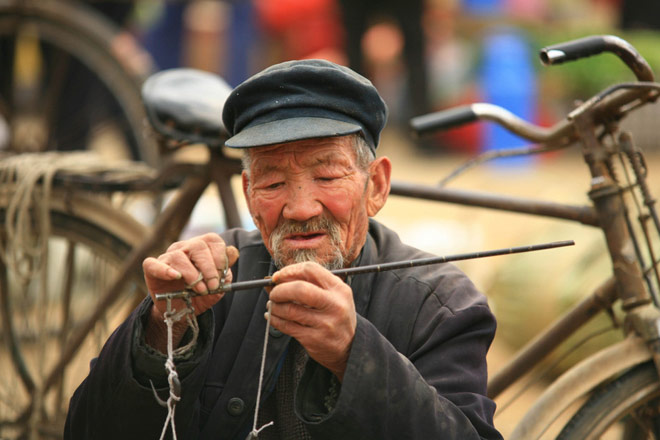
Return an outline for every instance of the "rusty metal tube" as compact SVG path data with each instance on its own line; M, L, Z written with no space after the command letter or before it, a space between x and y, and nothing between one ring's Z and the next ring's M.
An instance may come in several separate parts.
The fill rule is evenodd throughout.
M579 303L571 310L563 315L551 326L528 343L517 353L516 357L489 380L486 394L491 398L497 397L500 393L530 370L547 355L599 312L610 307L617 297L616 280L612 277L602 284L588 297Z

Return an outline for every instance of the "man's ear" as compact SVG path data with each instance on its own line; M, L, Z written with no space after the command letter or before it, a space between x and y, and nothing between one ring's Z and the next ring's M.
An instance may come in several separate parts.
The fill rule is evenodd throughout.
M385 204L390 191L391 167L391 161L386 157L381 157L374 160L369 167L369 176L367 200L367 213L369 217L375 216Z

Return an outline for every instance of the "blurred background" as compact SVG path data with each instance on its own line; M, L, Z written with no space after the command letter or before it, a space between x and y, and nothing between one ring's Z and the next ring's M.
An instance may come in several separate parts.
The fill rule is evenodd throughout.
M543 67L537 53L544 46L594 34L615 34L633 44L656 72L660 67L660 2L645 0L306 0L144 1L90 1L85 4L121 28L116 50L127 53L133 69L148 73L184 65L219 74L232 86L273 63L300 58L323 58L351 67L371 79L389 105L390 117L378 153L393 158L395 179L434 184L478 152L525 145L525 142L486 122L418 139L411 135L408 122L412 116L474 102L493 102L532 122L548 126L563 118L577 101L586 99L616 81L634 81L634 75L612 54L559 66ZM611 271L599 231L564 221L392 197L377 219L398 231L406 243L441 255L567 239L576 240L576 247L523 255L471 261L458 264L488 296L500 324L488 364L493 373L520 347L570 305L590 293ZM574 204L588 204L589 175L577 148L530 158L500 160L470 171L451 182L450 186ZM648 155L652 189L659 189L654 171L659 164L658 109L653 104L624 121ZM209 194L195 212L188 233L223 229L215 194ZM500 398L496 424L506 437L520 411L530 406L527 397L508 407L508 400L516 390ZM549 374L531 385L532 395L580 356L563 357L564 348L544 365ZM0 78L0 95L21 87L18 72L32 72L28 66L15 62L13 83ZM16 130L0 117L0 150L14 138ZM595 350L618 336L605 336L579 347L582 355ZM582 336L607 325L608 317L603 315L586 327ZM76 123L64 101L58 111L68 125ZM84 132L59 144L87 143L89 134ZM11 53L0 37L0 65ZM243 219L251 224L245 206L241 205ZM70 107L80 108L80 101L71 100ZM109 137L100 136L100 145Z
M632 78L620 61L609 55L550 69L542 67L538 60L538 49L547 45L593 34L613 33L629 41L644 55L652 67L660 65L657 29L660 25L660 4L640 0L340 0L259 0L201 1L181 2L138 1L123 21L152 56L157 70L184 65L219 73L233 86L270 64L291 59L324 58L349 66L371 79L386 99L390 110L390 127L407 130L408 118L430 111L477 101L494 102L536 123L549 124L562 117L574 100L587 98L615 80ZM452 152L470 153L512 142L487 127L473 126L415 144L429 154Z

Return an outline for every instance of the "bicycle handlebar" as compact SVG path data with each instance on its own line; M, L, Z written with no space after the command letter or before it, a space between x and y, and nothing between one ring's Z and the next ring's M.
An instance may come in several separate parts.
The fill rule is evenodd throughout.
M436 112L415 117L411 119L410 123L415 133L422 134L439 130L443 130L463 125L477 121L479 117L472 107L472 104L453 108L443 111Z
M546 65L553 65L588 57L605 52L611 52L618 56L633 72L639 81L654 81L654 75L652 70L646 61L631 44L618 37L610 35L592 36L578 39L554 45L541 49L540 56L542 63Z
M547 47L541 50L541 59L546 64L557 64L591 56L604 52L612 52L624 61L636 75L639 81L637 90L627 90L619 96L606 101L604 98L622 88L633 89L629 84L625 87L613 87L609 88L592 99L587 101L563 120L548 129L526 121L503 108L493 104L477 103L414 117L409 122L414 133L419 135L435 131L453 128L479 120L489 120L497 123L512 132L530 141L549 143L571 136L572 119L576 114L591 110L596 114L603 113L608 115L617 114L622 107L642 97L645 92L644 87L657 90L658 85L653 82L653 72L642 56L626 41L614 36L607 35L587 37Z
M534 142L547 142L561 137L569 133L571 124L567 121L561 121L551 128L544 128L528 122L499 106L487 103L475 103L468 105L423 115L411 119L410 123L415 133L420 134L457 127L462 125L480 120L490 120L527 139Z

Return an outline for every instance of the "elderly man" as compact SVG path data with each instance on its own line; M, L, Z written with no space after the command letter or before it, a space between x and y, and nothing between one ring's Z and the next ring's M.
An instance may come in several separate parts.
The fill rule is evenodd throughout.
M150 296L111 337L72 400L66 430L67 438L157 438L168 412L155 401L151 383L165 396L167 331L163 321L164 301L155 301L155 294L191 287L199 293L217 289L220 283L272 277L275 287L193 298L200 334L193 345L185 319L174 324L173 344L191 347L174 358L181 382L181 399L176 406L176 431L181 439L243 439L252 432L267 318L270 325L257 426L275 422L257 435L265 439L443 439L501 438L492 423L494 404L486 396L486 355L496 324L484 298L458 269L448 264L339 278L330 269L425 257L425 253L402 244L396 234L371 218L383 207L389 193L391 162L374 154L386 117L386 106L370 82L349 69L320 60L286 62L266 69L237 87L226 101L223 118L231 136L228 147L245 148L243 190L257 231L231 230L220 235L211 234L175 243L161 257L145 259L143 267Z

